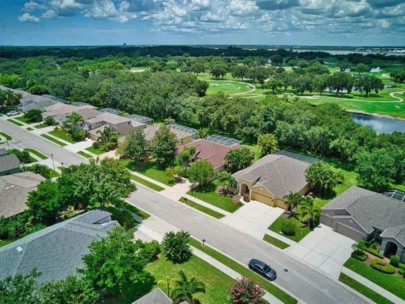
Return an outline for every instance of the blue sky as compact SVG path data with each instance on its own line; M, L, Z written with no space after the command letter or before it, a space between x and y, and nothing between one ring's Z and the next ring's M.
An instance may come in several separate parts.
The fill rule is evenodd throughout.
M123 43L132 44L247 44L292 45L354 45L405 46L405 0L399 0L170 0L0 0L0 45L119 45Z

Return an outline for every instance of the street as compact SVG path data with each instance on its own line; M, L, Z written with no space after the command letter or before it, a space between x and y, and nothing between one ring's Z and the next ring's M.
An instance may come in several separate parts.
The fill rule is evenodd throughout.
M47 156L51 159L53 154L54 161L59 165L63 165L67 167L73 165L75 165L86 162L88 160L59 146L41 137L31 133L24 129L6 121L0 118L0 131L1 131L9 135L13 138L9 143L10 148L17 148L21 149L26 148L32 148L39 151ZM8 148L6 143L1 145L0 144L0 148Z
M309 304L338 303L369 303L362 298L358 296L336 281L313 268L308 266L275 248L227 225L217 220L178 203L142 186L138 186L138 190L132 194L128 201L144 210L181 229L188 231L198 239L206 239L206 243L223 252L246 265L251 258L258 258L270 264L278 273L276 283Z

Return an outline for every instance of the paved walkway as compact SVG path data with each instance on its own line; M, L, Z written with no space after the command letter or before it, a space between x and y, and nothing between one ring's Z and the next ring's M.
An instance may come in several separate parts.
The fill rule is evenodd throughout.
M292 245L284 250L286 252L304 261L337 279L338 279L343 266L352 253L352 245L355 241L332 230L332 228L322 224L321 224L298 243Z
M136 228L134 235L136 239L140 239L144 241L149 241L153 239L161 242L163 238L164 233L170 231L179 231L178 228L164 221L157 218L158 217L151 216ZM232 278L237 279L242 277L242 275L215 259L203 252L193 247L192 246L193 254L195 255L224 273ZM264 298L270 303L279 304L284 303L269 293L266 292Z
M342 268L342 273L346 274L347 275L353 279L366 286L372 290L396 304L405 304L405 301L401 299L395 295L384 289L360 275L345 267Z
M84 151L84 152L92 155L92 153L86 150L85 149L92 146L92 145L94 141L88 138L87 138L84 140L73 144L71 143L70 143L64 148L72 152L76 153L80 151Z
M258 239L262 240L268 228L284 211L283 209L276 207L272 207L262 203L255 201L251 201L243 206L233 213L228 215L224 218L221 219L222 222L234 228L242 231Z

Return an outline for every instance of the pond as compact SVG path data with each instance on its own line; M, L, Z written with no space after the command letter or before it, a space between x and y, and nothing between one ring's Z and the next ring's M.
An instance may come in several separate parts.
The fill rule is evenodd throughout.
M405 132L405 121L388 118L384 117L380 117L371 115L367 115L356 113L350 113L353 119L356 123L370 128L374 130L378 133L392 133L396 131L401 132Z

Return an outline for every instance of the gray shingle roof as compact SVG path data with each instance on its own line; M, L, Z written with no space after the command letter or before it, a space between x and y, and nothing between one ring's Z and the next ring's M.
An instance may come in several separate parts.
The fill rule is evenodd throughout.
M172 301L159 287L152 290L152 291L145 295L141 298L134 302L133 304L172 304Z
M401 245L405 247L405 224L403 225L402 225L386 228L380 236L383 237L390 237L396 239Z
M99 210L94 210L48 227L5 246L0 249L0 279L3 279L9 275L28 274L34 267L42 274L38 279L38 283L44 283L53 280L59 280L75 273L77 268L83 267L82 256L89 252L88 247L92 241L106 235L107 232L119 224L115 221L110 220L111 213Z
M359 187L353 186L327 204L321 210L329 210L344 209L351 214L354 220L360 224L368 233L372 233L375 229L384 230L388 228L405 224L405 204L402 202L388 197L382 194L376 193Z
M265 156L246 169L237 172L233 175L237 180L242 179L251 182L255 186L262 186L273 194L282 197L283 197L291 192L298 192L305 187L308 183L305 176L305 171L311 162L315 162L317 160L286 151L281 151L276 153Z
M10 175L2 176L0 178L0 216L9 217L19 213L26 209L26 202L29 192L33 191L40 182L46 180L41 176L31 172L23 172Z
M14 154L9 154L11 155L5 154L7 155L0 155L0 173L15 169L20 167L20 162L16 155Z

